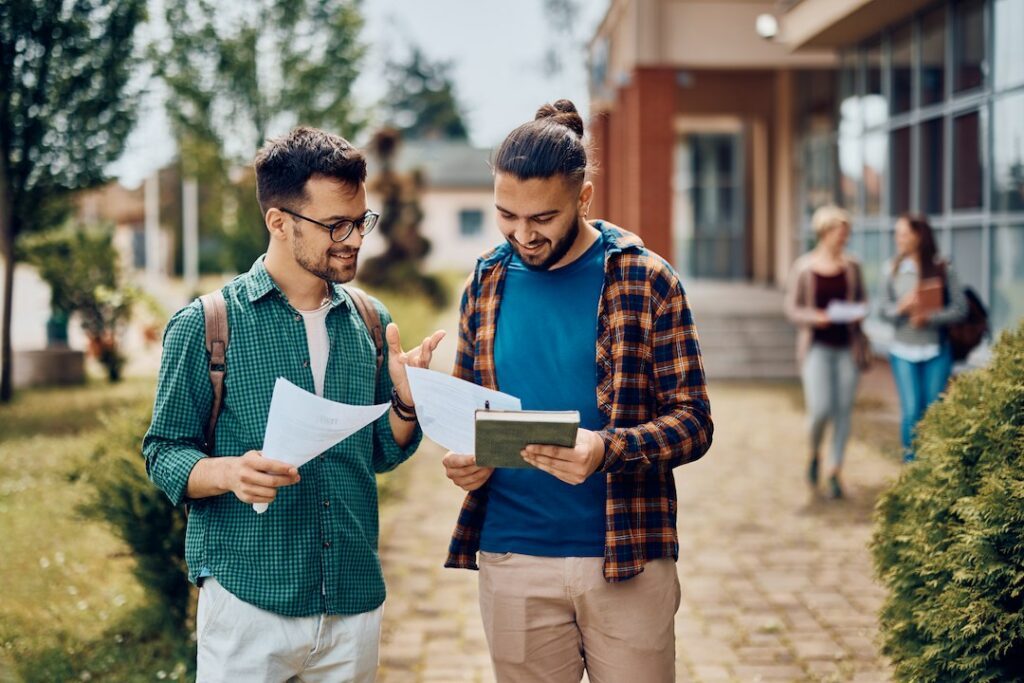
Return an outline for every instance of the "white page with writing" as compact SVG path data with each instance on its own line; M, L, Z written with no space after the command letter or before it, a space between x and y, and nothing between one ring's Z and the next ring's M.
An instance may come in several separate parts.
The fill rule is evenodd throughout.
M389 403L367 406L347 405L319 397L297 386L284 378L277 378L270 407L262 451L264 457L284 462L298 467L379 419L390 407ZM252 505L257 512L266 511L267 504L256 504Z
M511 395L485 388L440 372L420 368L408 367L407 371L419 423L425 435L448 450L461 454L473 454L475 450L475 410L488 408L498 410L521 410L521 400Z

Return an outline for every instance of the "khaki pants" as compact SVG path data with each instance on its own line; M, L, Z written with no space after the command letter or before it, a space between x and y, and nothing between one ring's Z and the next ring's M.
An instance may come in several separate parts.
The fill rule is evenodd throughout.
M197 683L372 683L376 676L382 607L365 613L352 615L323 615L307 617L287 617L263 610L236 597L220 585L213 577L205 578L200 592L197 617Z
M669 558L648 562L643 573L624 582L608 583L603 579L603 558L555 558L481 552L479 581L481 613L498 683L579 683L585 668L592 683L620 683L627 680L648 683L671 683L675 677L674 616L681 598L675 563Z

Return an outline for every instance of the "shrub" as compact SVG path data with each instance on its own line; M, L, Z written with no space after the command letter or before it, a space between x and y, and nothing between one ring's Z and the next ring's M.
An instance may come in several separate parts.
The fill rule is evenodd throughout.
M877 507L873 550L877 573L891 591L880 614L885 653L894 660L897 680L957 682L1024 681L1024 412L1024 324L1016 332L1006 332L996 345L991 366L956 378L944 399L930 409L918 428L917 461L906 468L896 484L882 496Z
M93 453L73 474L73 478L80 478L89 484L92 491L88 501L80 509L85 516L106 522L131 549L135 562L134 572L140 583L153 597L168 627L184 634L190 599L190 591L184 554L186 516L183 507L174 507L162 492L149 481L141 454L141 443L151 418L148 407L139 406L121 411L106 419L104 433Z

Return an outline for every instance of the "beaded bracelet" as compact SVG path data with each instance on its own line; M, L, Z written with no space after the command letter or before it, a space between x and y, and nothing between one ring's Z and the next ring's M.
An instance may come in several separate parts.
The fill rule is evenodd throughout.
M391 399L391 405L399 419L408 422L413 422L417 420L416 414L414 406L410 406L403 401L399 396L397 390L393 388Z

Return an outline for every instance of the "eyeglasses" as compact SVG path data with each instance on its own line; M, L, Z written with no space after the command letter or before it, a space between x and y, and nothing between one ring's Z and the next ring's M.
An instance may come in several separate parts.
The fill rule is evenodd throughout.
M295 212L283 207L278 207L281 211L295 217L315 224L329 231L331 240L337 243L344 242L354 230L358 230L360 236L364 236L373 230L380 218L380 214L368 210L359 220L343 219L333 224L326 224Z

